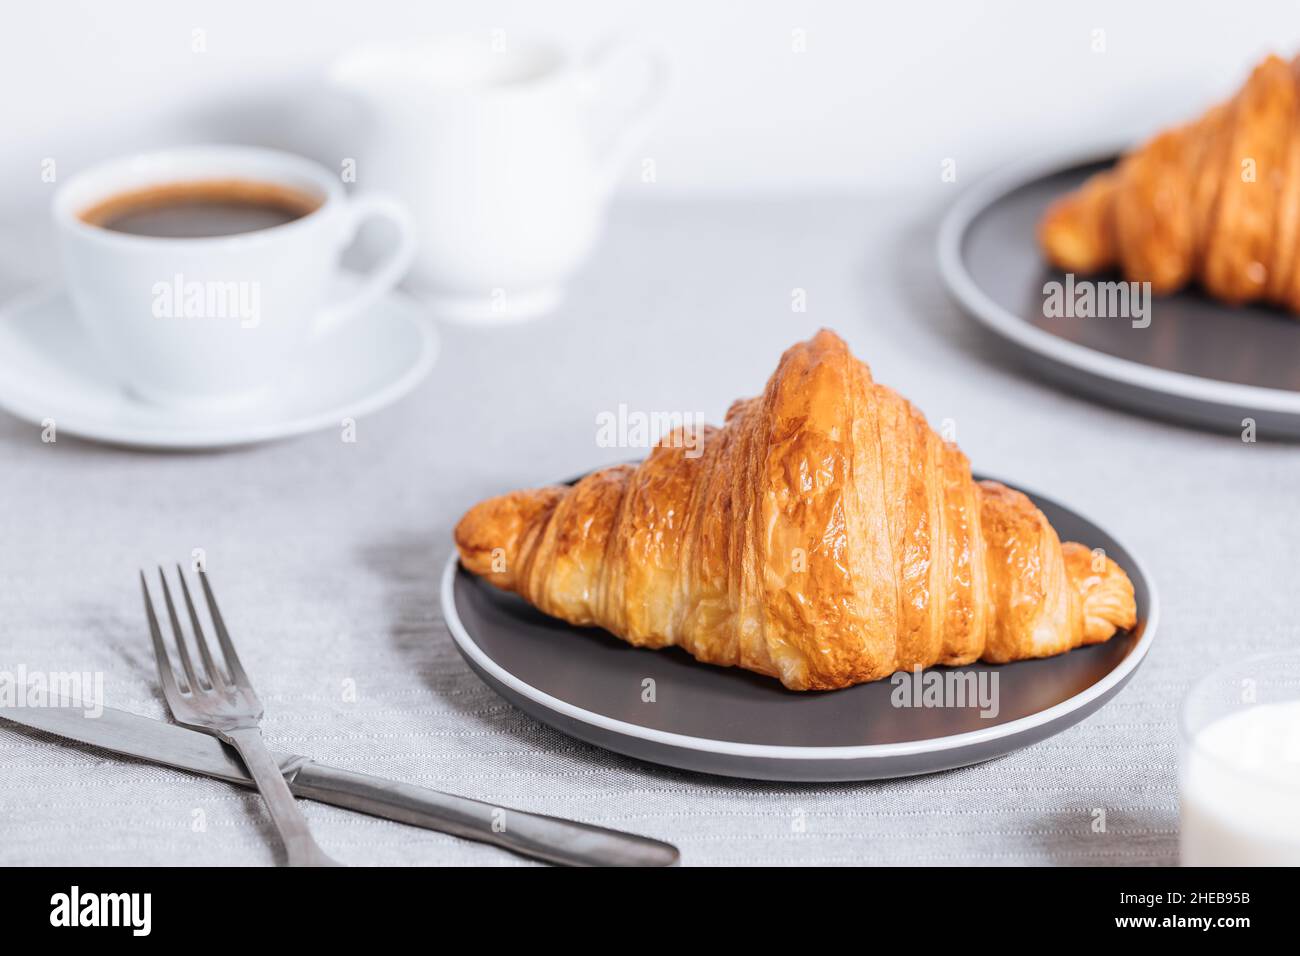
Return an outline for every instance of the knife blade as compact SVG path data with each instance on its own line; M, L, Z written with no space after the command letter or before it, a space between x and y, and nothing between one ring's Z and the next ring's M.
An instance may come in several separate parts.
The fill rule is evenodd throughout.
M680 860L678 850L670 844L593 825L502 807L465 797L320 764L304 756L272 752L294 795L387 819L502 847L532 858L563 865L594 866L673 866ZM0 706L0 718L83 744L252 788L256 786L235 751L213 736L159 720L105 707L98 716L90 716L80 704L31 707Z

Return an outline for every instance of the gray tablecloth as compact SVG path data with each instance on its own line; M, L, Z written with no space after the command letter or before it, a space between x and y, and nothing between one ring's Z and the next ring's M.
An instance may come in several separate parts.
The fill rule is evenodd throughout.
M685 864L1169 864L1177 859L1176 706L1189 681L1223 660L1295 643L1296 449L1206 434L1100 407L1040 384L1014 365L947 300L936 277L932 241L936 215L907 203L831 198L804 201L625 203L615 207L604 243L555 317L501 330L443 327L441 358L428 381L400 404L360 421L355 444L333 432L221 454L143 455L68 438L42 444L38 427L0 416L0 669L103 671L109 705L162 716L134 572L143 564L181 560L203 547L235 637L266 704L265 735L274 746L342 766L529 809L638 831L679 844ZM824 325L839 330L882 381L900 388L936 423L950 417L975 468L1042 490L1113 529L1147 560L1163 599L1164 622L1149 659L1125 692L1086 722L1046 742L989 764L901 782L824 786L737 782L663 769L594 749L532 721L491 692L457 656L439 613L436 576L450 551L450 529L467 506L488 494L557 478L629 456L596 443L596 413L617 408L699 410L719 421L731 399L758 392L784 347ZM273 861L268 820L256 797L220 783L68 746L0 725L0 864L265 864ZM342 860L373 864L520 864L506 852L309 803L304 808L325 848ZM806 290L806 313L791 310L794 289Z

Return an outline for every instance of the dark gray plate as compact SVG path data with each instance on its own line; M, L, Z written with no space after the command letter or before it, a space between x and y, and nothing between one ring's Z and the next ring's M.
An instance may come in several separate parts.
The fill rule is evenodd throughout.
M978 320L1021 350L1048 378L1107 402L1202 426L1240 432L1247 417L1255 420L1259 437L1300 438L1300 322L1284 311L1262 307L1230 308L1193 290L1153 300L1150 326L1138 329L1123 318L1044 318L1044 283L1065 277L1047 265L1037 244L1036 227L1049 202L1078 186L1088 175L1113 163L1114 152L1099 158L1039 164L992 178L965 194L945 218L939 237L940 270L951 293Z
M1104 643L1056 657L1007 665L933 669L996 674L999 712L995 717L980 717L980 707L899 708L890 699L895 690L889 679L832 692L791 692L775 680L741 670L700 664L678 648L656 651L634 648L602 630L576 628L551 618L463 570L453 554L442 579L443 615L461 654L485 681L528 714L580 739L637 758L686 769L746 778L804 781L866 780L924 773L980 762L1044 739L1090 715L1123 687L1147 652L1156 630L1157 604L1154 587L1139 560L1109 534L1071 510L1027 491L1063 538L1102 548L1128 572L1135 586L1139 626ZM655 702L642 701L645 680L654 680Z

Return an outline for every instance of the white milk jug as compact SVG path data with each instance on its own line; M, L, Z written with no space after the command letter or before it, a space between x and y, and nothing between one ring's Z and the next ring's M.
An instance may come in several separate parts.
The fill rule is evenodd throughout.
M363 123L355 159L355 181L360 192L379 191L400 197L415 217L419 245L412 282L442 317L470 321L523 319L550 311L561 299L565 282L586 258L597 238L607 201L619 171L640 145L663 94L667 68L659 55L612 43L577 63L555 47L540 43L518 43L499 34L486 37L456 36L416 46L362 49L343 56L331 69L332 84L362 105ZM646 80L642 93L604 143L598 143L590 124L600 78L630 54L645 58Z

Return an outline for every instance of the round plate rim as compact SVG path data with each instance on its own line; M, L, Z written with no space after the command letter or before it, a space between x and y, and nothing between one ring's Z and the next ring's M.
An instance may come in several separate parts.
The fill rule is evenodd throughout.
M1300 415L1300 392L1268 387L1218 381L1183 372L1172 371L1113 356L1058 337L1037 328L990 298L968 272L960 246L974 220L999 200L1038 179L1075 167L1116 158L1125 146L1114 144L1082 151L1076 150L1028 160L989 176L965 191L944 216L937 236L937 252L940 274L950 294L988 329L1019 346L1044 357L1091 374L1149 391L1208 403L1287 414Z
M403 397L424 379L435 364L441 346L434 324L419 317L420 303L415 297L393 288L371 308L382 307L395 301L403 312L403 320L416 329L420 342L419 356L399 377L354 402L346 403L321 412L269 423L241 426L214 425L199 433L192 429L145 432L134 428L91 423L85 427L74 418L51 416L48 409L39 411L27 401L0 388L0 410L23 421L39 424L47 417L57 417L59 431L75 437L112 446L142 449L190 451L252 445L306 434L336 424L339 415L361 416L385 407ZM62 285L51 283L11 297L0 303L0 322L7 321L11 316L65 295Z
M1131 572L1140 576L1147 588L1149 607L1146 624L1137 644L1123 660L1099 681L1075 695L1034 714L981 730L917 741L849 746L799 746L741 743L656 730L608 717L563 701L523 681L499 665L480 648L463 625L455 605L454 584L460 560L454 548L442 572L440 596L444 621L460 652L492 678L539 707L606 732L650 743L718 756L753 758L783 761L866 761L944 753L1006 738L1018 737L1084 708L1126 682L1147 655L1157 630L1160 611L1158 592L1143 560L1123 541L1108 530L1107 534L1127 552L1133 563ZM1081 512L1018 484L992 478L1036 498L1054 503L1096 527L1103 527Z

